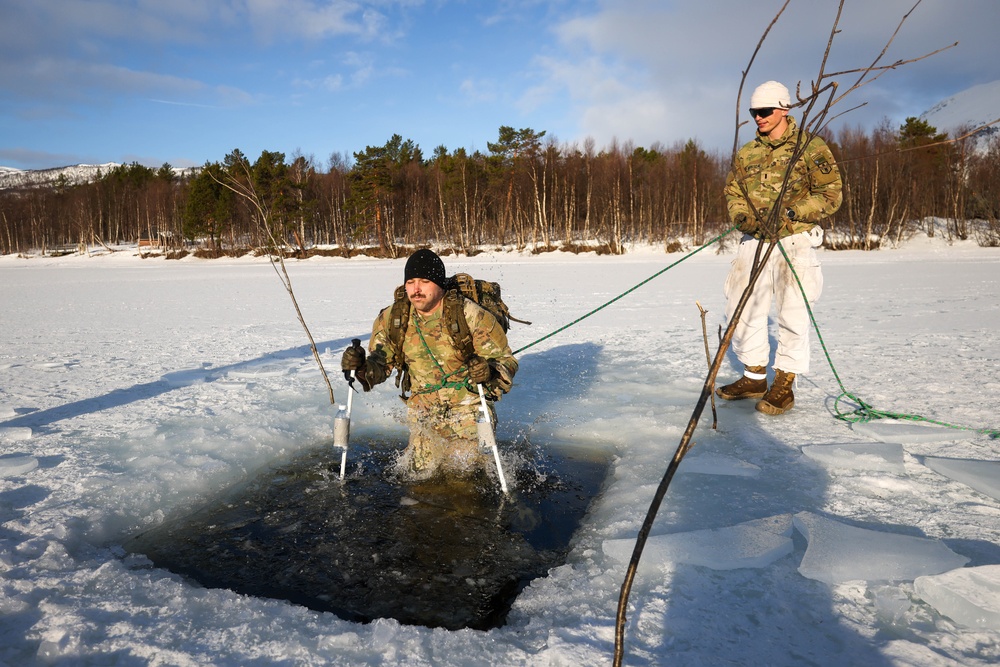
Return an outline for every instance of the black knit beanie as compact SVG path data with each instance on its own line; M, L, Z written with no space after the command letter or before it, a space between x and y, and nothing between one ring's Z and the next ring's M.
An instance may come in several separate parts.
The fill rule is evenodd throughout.
M415 278L426 279L445 289L446 277L444 264L438 255L429 249L420 249L413 253L407 260L404 271L404 282Z

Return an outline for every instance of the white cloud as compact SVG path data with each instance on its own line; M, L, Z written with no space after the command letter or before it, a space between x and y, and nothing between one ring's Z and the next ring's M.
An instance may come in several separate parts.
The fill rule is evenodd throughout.
M325 77L322 81L322 88L329 92L335 92L341 90L343 87L343 76L339 74L336 74Z
M279 38L299 38L315 40L344 35L352 35L370 38L380 36L387 20L381 12L363 3L349 0L329 0L325 2L317 2L310 0L243 0L247 19L257 34L268 41Z
M594 13L576 15L552 27L559 47L534 60L540 80L520 98L524 109L568 102L573 107L581 137L592 136L601 144L613 137L633 139L642 145L654 138L668 143L695 137L710 147L731 148L735 126L737 93L742 72L782 3L747 3L741 0L716 0L704 3L665 3L652 0L604 1ZM918 7L895 39L883 63L924 55L957 39L966 38L968 53L980 55L976 62L959 62L951 51L892 71L875 83L850 95L835 111L842 111L862 103L863 107L846 115L839 123L872 125L888 116L917 115L939 100L979 81L1000 78L994 57L986 57L983 49L995 49L995 27L1000 21L1000 4L993 0L967 0L959 10L953 3L926 1ZM742 107L755 85L773 77L793 88L800 81L805 89L816 76L836 17L836 3L792 2L770 31L749 72ZM903 15L912 8L913 0L882 0L876 3L846 3L826 72L864 67L872 63L891 37ZM840 78L843 91L857 76L847 74Z
M480 79L466 78L461 81L459 85L459 90L463 99L471 103L477 104L495 102L498 98L498 87L496 81L485 79Z
M351 77L350 75L352 85L357 86L362 85L372 77L375 72L375 65L372 57L368 54L351 51L345 54L343 61L346 66L352 70Z

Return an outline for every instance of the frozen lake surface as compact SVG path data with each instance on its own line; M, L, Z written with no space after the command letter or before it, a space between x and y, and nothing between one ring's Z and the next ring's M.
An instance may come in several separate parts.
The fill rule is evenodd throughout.
M251 483L261 470L314 454L331 442L334 410L285 291L265 259L146 261L127 251L96 257L0 259L0 663L134 665L608 665L611 661L618 598L630 546L689 419L707 372L699 302L713 342L724 311L721 285L733 255L708 249L592 316L523 352L514 390L498 406L500 442L567 443L611 460L607 481L569 543L565 562L530 582L513 602L504 625L489 630L429 628L385 618L362 624L299 604L200 585L124 548L130 537L197 511L226 489ZM717 404L718 429L707 410L653 525L651 544L632 589L626 629L626 665L992 665L1000 661L996 566L1000 565L1000 502L994 492L998 441L983 429L1000 428L1000 250L918 237L897 250L821 253L827 286L814 311L831 361L814 339L812 372L799 378L794 411L777 418L760 415L746 402ZM681 257L642 247L622 257L498 253L444 258L448 267L500 282L513 313L534 323L511 328L512 347L523 348L634 286ZM401 280L403 260L317 258L288 265L300 305L331 373L352 337L367 340L372 321ZM402 404L390 382L355 401L351 440L405 439ZM847 390L879 410L923 416L960 428L905 421L848 424L834 417L840 377ZM889 563L895 545L906 543L909 562ZM739 369L730 358L721 379L734 378ZM501 446L509 465L517 447Z

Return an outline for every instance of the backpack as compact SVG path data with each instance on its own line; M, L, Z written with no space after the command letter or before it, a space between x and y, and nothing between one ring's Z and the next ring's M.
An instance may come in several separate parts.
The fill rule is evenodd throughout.
M509 330L511 320L530 326L530 322L513 317L501 296L501 288L498 283L476 279L465 273L457 273L446 281L442 315L446 329L460 357L467 362L475 353L472 334L465 316L464 308L466 299L471 300L492 314L505 333ZM408 372L403 358L402 343L409 322L411 305L406 295L405 285L400 285L394 291L394 300L390 313L387 341L395 359L400 360L396 380L397 388L401 382L403 399L410 389Z

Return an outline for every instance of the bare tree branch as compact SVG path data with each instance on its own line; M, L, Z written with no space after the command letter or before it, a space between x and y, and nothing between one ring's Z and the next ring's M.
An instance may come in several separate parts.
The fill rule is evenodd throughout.
M903 18L878 56L871 65L860 70L861 75L855 83L838 96L838 83L831 78L844 73L828 74L826 68L835 38L841 32L838 28L845 0L840 0L826 48L819 64L817 76L806 96L802 96L801 83L796 86L797 107L802 107L799 134L774 205L767 211L766 220L761 220L761 213L752 205L748 206L760 224L769 231L768 238L772 239L762 254L763 243L757 245L749 280L728 323L687 427L659 484L638 533L632 555L622 585L618 603L615 632L614 667L620 667L623 657L628 600L644 547L670 483L682 459L693 445L692 436L714 388L714 383L739 321L756 283L778 242L778 224L794 166L802 157L816 131L826 126L831 108L861 86L873 72L878 72L874 78L895 67L928 57L933 54L883 67L878 65L905 22L919 4L919 0ZM743 71L737 96L734 144L731 159L732 173L741 195L748 204L752 204L738 162L741 98L748 74L763 44L791 0L786 0L764 32L750 58L747 69Z
M307 336L313 356L318 365L328 391L329 400L332 405L336 404L334 390L324 366L313 337L306 323L293 290L290 277L285 266L282 249L275 236L270 224L271 214L268 204L260 197L253 185L252 175L246 162L240 162L245 180L241 182L231 174L229 179L221 180L212 175L213 180L246 200L258 213L274 250L268 253L269 261L282 283L292 302L297 317Z

